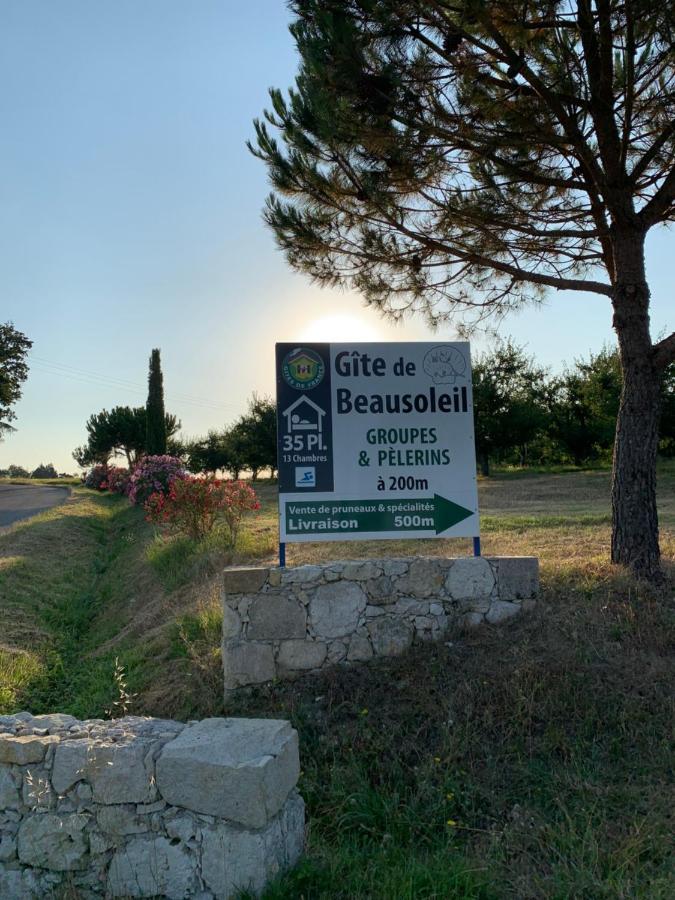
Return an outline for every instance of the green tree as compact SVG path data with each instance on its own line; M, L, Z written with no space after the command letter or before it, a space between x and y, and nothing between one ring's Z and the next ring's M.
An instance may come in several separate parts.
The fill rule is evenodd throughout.
M233 479L239 479L242 470L248 466L245 461L246 451L246 437L242 430L236 426L221 431L211 430L206 437L191 442L187 448L187 465L190 472L197 473L214 474L220 471L227 472Z
M248 412L235 424L234 428L238 436L241 452L245 467L251 471L253 480L256 480L261 469L269 469L272 475L276 469L277 457L276 404L270 397L259 397L254 394L249 403Z
M338 0L291 0L296 19L290 28L300 56L300 71L287 97L272 89L267 122L257 122L254 152L266 162L275 192L268 201L265 217L291 264L323 284L348 283L363 292L367 301L394 317L419 310L432 319L472 311L479 315L506 311L540 295L546 288L580 291L609 299L622 367L622 392L614 450L611 559L646 577L660 579L655 467L661 372L675 359L675 334L655 343L649 332L649 290L645 269L645 243L648 232L675 219L675 20L671 5L658 0ZM269 125L281 133L282 143L272 136Z
M606 349L595 355L591 354L588 361L577 360L573 369L567 370L554 386L551 407L550 435L568 457L577 465L601 456L610 451L614 439L621 392L621 371L619 358L617 350Z
M144 452L146 440L146 407L138 407L118 406L109 411L105 410L91 415L86 424L88 438L85 446L76 448L72 456L82 468L99 463L107 464L112 454L125 454L129 468L133 467ZM165 428L167 439L171 440L180 428L180 422L175 415L165 412Z
M6 433L16 430L10 423L17 417L12 408L21 396L22 385L27 378L29 369L25 359L33 343L11 323L0 324L0 441Z
M527 357L523 350L508 340L497 345L495 349L478 357L473 364L473 385L476 451L482 474L489 475L490 459L499 461L514 450L521 465L526 464L529 445L544 431L547 421L546 397L547 387L545 370L537 367L532 359Z
M159 349L153 349L150 357L148 383L148 397L146 407L146 430L145 449L148 455L162 455L167 453L167 436L164 403L163 380Z
M550 436L577 465L602 457L610 452L614 439L621 398L621 364L618 349L606 347L598 354L591 353L588 360L579 360L556 381L552 391ZM665 455L671 455L675 433L675 365L670 365L661 372L661 401L658 433L659 437L659 451Z
M194 440L187 444L187 468L191 473L216 474L219 470L228 469L228 460L223 433L215 430L210 430L206 437Z

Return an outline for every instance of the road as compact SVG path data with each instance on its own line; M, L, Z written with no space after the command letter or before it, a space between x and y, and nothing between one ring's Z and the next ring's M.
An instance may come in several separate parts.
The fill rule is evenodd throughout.
M30 485L10 484L8 485L0 485L0 528L11 524L19 520L30 517L44 510L60 504L66 500L69 494L69 489L65 487L55 487L39 485Z

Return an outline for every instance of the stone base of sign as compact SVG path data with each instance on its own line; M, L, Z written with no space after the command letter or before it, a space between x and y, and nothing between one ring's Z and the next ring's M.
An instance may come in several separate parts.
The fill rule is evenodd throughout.
M361 662L376 657L395 656L405 651L413 642L441 639L453 623L471 627L482 623L499 624L515 616L532 605L538 593L538 559L531 557L414 558L334 562L290 568L234 568L224 572L222 653L226 694L234 689L280 678L290 678L335 664Z
M184 725L175 721L133 717L110 721L79 721L71 716L20 714L0 717L0 899L5 900L34 900L48 897L109 898L120 897L225 900L246 889L260 895L267 881L299 860L304 843L304 804L295 787L299 774L298 734L283 720L209 719Z

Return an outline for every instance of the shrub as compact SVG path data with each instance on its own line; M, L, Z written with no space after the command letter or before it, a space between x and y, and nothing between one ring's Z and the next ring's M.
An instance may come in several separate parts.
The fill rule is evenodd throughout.
M126 495L129 489L131 474L126 468L112 466L108 468L107 481L107 489L112 492L122 495Z
M224 484L226 496L226 502L222 508L223 518L229 532L230 541L233 547L236 543L243 516L248 511L260 509L260 504L257 499L256 493L250 485L242 481L226 481Z
M9 477L14 478L26 478L30 477L30 472L23 467L19 465L11 464L8 469L8 473Z
M147 521L166 526L173 532L186 534L195 539L203 538L213 527L218 518L222 519L228 530L231 544L235 545L243 515L248 511L258 509L259 505L254 490L248 485L242 482L226 481L215 478L188 477L174 480L168 493L155 492L145 504Z
M185 478L186 474L182 461L176 457L165 455L158 456L147 456L143 458L134 470L130 478L128 495L132 503L143 506L153 494L157 493L167 495L173 482Z
M30 477L37 479L57 478L58 474L52 463L45 464L41 464L31 473Z
M84 478L84 485L87 487L99 490L107 490L108 466L104 464L98 464L88 471Z

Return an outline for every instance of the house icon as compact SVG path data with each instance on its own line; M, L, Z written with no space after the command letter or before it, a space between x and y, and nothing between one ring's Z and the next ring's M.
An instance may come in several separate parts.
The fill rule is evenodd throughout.
M288 359L288 366L291 373L296 380L300 382L305 382L310 380L315 377L317 369L317 362L302 349Z
M286 419L286 428L288 432L314 431L320 434L322 431L322 420L326 413L315 403L310 399L306 397L301 397L283 411L283 415Z

